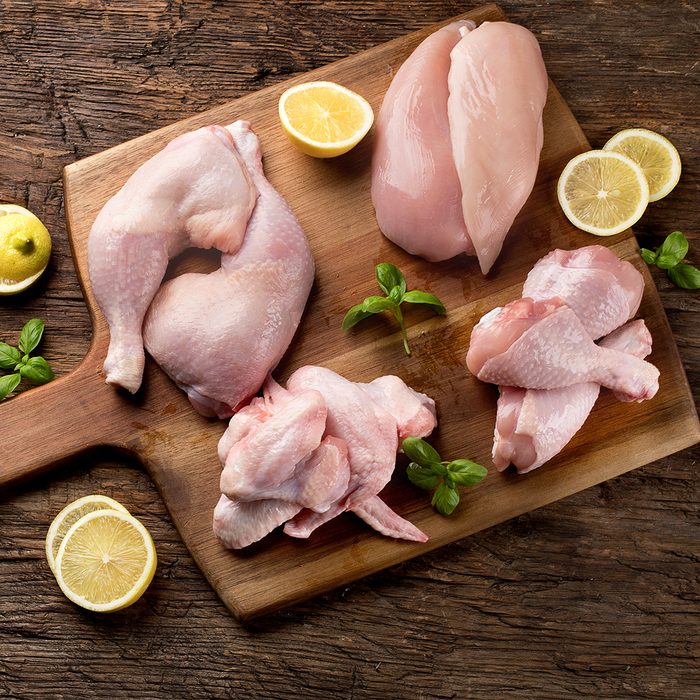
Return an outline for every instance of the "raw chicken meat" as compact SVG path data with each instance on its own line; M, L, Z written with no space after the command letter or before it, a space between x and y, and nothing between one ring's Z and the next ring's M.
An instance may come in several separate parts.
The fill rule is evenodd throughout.
M500 251L505 237L533 188L543 141L542 114L547 95L548 79L537 40L526 28L503 22L488 22L475 29L469 23L452 23L429 37L411 55L396 74L385 97L375 127L375 143L372 166L372 197L380 229L387 237L408 251L434 261L447 259L460 253L477 254L483 274L488 273Z
M537 173L543 141L542 115L547 96L548 79L538 43L533 34L523 27L505 22L488 22L464 36L451 52L451 63L448 79L448 113L453 155L462 190L462 208L466 227L475 249L482 272L486 275L497 258L505 238L517 215L532 191Z
M445 260L461 253L474 254L474 249L465 227L461 206L462 192L452 156L447 110L450 52L461 38L460 28L474 29L473 22L458 21L443 27L423 41L397 71L385 96L376 120L373 146L371 195L380 229L386 237L409 252L433 261Z
M641 302L644 286L643 276L628 262L622 261L608 248L597 244L569 251L556 249L538 261L528 275L523 288L523 296L532 298L536 301L542 301L559 296L576 314L590 336L595 339L605 336L635 316Z
M427 539L421 531L391 510L377 495L388 482L393 472L400 438L409 434L421 437L431 433L436 424L434 402L426 396L410 389L396 376L381 377L368 384L353 383L331 371L320 367L306 366L293 373L284 389L269 378L264 387L264 397L256 399L234 416L219 444L219 455L224 465L221 480L222 496L214 512L214 532L227 547L235 548L246 547L286 521L284 532L295 537L308 537L314 529L344 511L351 510L384 535L423 542Z
M600 386L595 381L557 389L545 390L524 389L508 386L500 387L494 436L493 463L500 471L512 463L520 473L526 473L539 467L560 452L582 426L592 409L599 394ZM611 348L642 359L651 352L652 338L643 320L629 322L600 341L600 347Z
M283 198L264 177L259 141L246 122L238 121L227 128L259 194L241 248L232 255L222 255L221 268L209 274L190 273L181 275L163 285L157 293L148 311L144 326L145 346L156 361L187 394L194 407L204 415L226 418L258 391L268 373L276 366L290 343L299 323L313 282L314 264L306 237L297 219Z
M467 360L468 369L482 381L503 385L534 389L554 389L587 382L595 382L625 395L627 401L640 401L653 397L658 389L658 371L653 365L620 351L595 345L576 314L559 297L539 302L527 297L513 302L484 316L473 330Z
M230 133L220 126L201 128L178 137L134 172L121 189L106 203L93 224L88 241L88 264L92 289L110 327L110 346L104 365L107 382L134 392L140 387L144 366L142 324L145 313L164 276L169 260L188 247L214 248L231 255L239 249L257 196L252 180L236 149Z

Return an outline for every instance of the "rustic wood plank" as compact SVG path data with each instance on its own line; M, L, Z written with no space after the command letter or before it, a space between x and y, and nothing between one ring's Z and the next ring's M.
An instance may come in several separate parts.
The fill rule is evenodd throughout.
M698 685L695 552L698 493L694 449L669 458L290 611L262 620L251 631L236 626L203 580L172 527L151 483L141 472L104 457L75 462L49 480L2 496L0 503L0 692L11 696L100 695L275 696L458 697L483 695L557 697L573 695L691 697ZM11 336L28 316L40 315L49 321L45 353L64 375L86 353L91 331L64 237L60 173L63 165L211 106L465 10L462 3L306 2L228 5L208 2L107 4L92 9L56 2L5 2L0 10L3 125L0 129L1 199L30 205L54 231L55 253L44 286L0 307L0 331ZM539 36L549 71L595 146L602 144L614 130L636 123L671 135L684 157L684 178L671 196L649 209L640 229L647 243L676 228L692 228L699 189L697 58L698 11L690 4L637 3L632 19L624 4L504 2L511 19L524 23ZM145 520L158 543L161 563L154 585L138 608L107 619L82 614L65 603L42 562L42 536L52 516L64 503L89 491L111 492ZM697 297L670 288L662 273L654 273L693 387L698 387Z

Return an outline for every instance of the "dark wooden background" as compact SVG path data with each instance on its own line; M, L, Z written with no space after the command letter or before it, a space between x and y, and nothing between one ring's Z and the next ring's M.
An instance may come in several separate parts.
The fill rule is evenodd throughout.
M152 483L137 466L107 455L74 462L48 477L0 494L0 697L258 697L262 698L697 697L700 686L698 477L696 447L303 605L242 627L230 616L200 574L177 535ZM0 200L27 206L43 219L53 235L54 250L48 274L32 290L14 298L0 298L0 339L14 342L24 321L35 315L47 320L44 354L60 375L75 367L88 347L91 330L71 261L63 217L61 172L68 163L212 106L466 10L476 4L449 1L381 2L292 2L3 0L0 4ZM549 72L596 148L622 127L645 126L669 135L681 153L684 169L680 184L668 198L651 206L637 230L643 245L657 244L667 233L680 228L691 237L691 261L700 263L698 204L700 200L700 6L693 2L587 2L502 2L505 12L537 34ZM104 618L75 608L62 596L45 562L42 542L51 519L67 502L91 492L108 493L124 503L151 530L161 559L154 582L142 600L128 610ZM654 274L695 394L700 370L699 295L673 288L662 273Z

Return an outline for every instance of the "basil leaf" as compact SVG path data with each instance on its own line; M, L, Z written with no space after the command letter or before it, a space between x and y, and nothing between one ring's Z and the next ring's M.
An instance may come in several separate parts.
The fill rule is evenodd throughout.
M433 490L440 482L440 477L433 473L432 469L429 467L424 467L412 461L407 468L407 476L412 483L422 489L427 490Z
M402 298L402 292L400 286L396 286L391 289L388 298L391 300L397 305L401 304Z
M460 497L458 491L450 487L443 483L439 485L434 494L431 503L441 515L450 515L459 503Z
M40 356L36 356L30 358L20 369L20 375L35 384L43 384L49 382L54 378L54 374L46 360Z
M451 461L447 466L448 474L455 483L464 486L471 486L482 481L488 472L486 468L472 461L463 459L459 459Z
M4 400L8 395L14 391L21 381L21 376L18 374L11 374L0 377L0 401Z
M379 296L369 296L361 304L362 311L372 314L381 312L387 310L395 310L396 304L391 299Z
M690 264L680 263L667 270L667 274L674 285L684 289L696 289L700 288L700 270Z
M422 466L428 466L435 463L440 464L441 459L440 456L434 448L422 439L415 437L409 437L403 440L402 449L412 462L415 462Z
M346 331L364 319L372 315L372 312L363 311L362 304L359 304L354 306L347 311L342 323L342 329Z
M642 258L648 265L652 265L656 264L657 255L654 251L644 248L640 248L640 254Z
M404 293L401 301L416 304L423 304L431 306L435 312L440 315L446 315L446 310L442 302L435 295L418 290L414 290Z
M406 284L405 279L401 271L395 265L388 263L381 263L376 266L375 271L377 281L381 289L386 295L390 294L392 289L397 286L400 288L402 295L406 290Z
M29 320L22 329L19 341L19 348L23 353L27 354L36 348L41 340L44 330L44 322L40 319L35 318Z
M18 349L3 342L0 342L0 368L5 369L14 369L21 359L21 354Z
M679 231L675 231L667 236L659 250L657 255L656 264L659 268L668 270L682 261L685 257L688 251L689 245L687 240L683 234Z

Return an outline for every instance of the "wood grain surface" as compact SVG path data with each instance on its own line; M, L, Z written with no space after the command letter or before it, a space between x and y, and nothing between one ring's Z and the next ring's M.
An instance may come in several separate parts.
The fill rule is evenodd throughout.
M0 691L10 696L155 695L294 697L432 697L566 695L693 697L698 681L695 609L697 598L697 482L691 450L322 598L242 629L226 615L180 544L151 484L136 467L97 453L70 463L55 477L3 495L0 501ZM30 206L50 226L57 244L50 273L40 288L0 306L2 338L13 340L26 317L41 315L50 327L43 352L64 375L86 352L90 326L70 264L61 218L60 169L76 159L277 80L280 74L303 71L468 9L455 3L334 3L151 4L129 9L101 6L7 3L0 8L0 38L6 51L0 58L5 119L1 133L2 199ZM509 16L536 31L550 74L576 112L592 144L600 145L615 129L637 123L671 135L684 157L684 178L672 196L651 208L640 228L649 243L675 228L693 229L697 193L697 14L692 6L659 8L655 3L637 5L633 24L622 9L602 3L505 4ZM63 600L43 563L42 538L53 514L71 499L94 490L117 496L153 530L161 562L155 584L135 608L107 619L80 613ZM672 289L661 275L655 275L691 380L697 380L697 305L692 294ZM35 418L36 436L27 449L39 449L45 417Z

